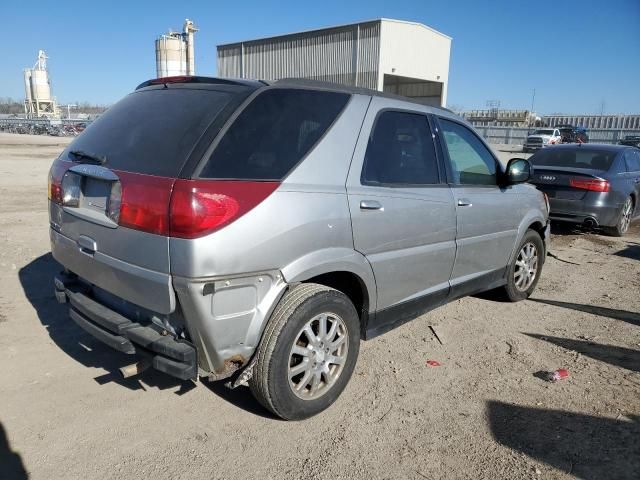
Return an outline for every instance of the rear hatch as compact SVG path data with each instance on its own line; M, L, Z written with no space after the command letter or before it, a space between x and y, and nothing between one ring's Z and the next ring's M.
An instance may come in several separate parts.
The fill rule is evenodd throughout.
M175 296L171 285L169 254L169 203L174 186L179 178L189 177L191 166L196 164L225 121L241 101L255 89L247 86L213 85L165 84L140 89L121 100L96 120L64 151L51 168L49 189L52 250L55 258L67 268L97 286L132 303L159 313L169 313L175 309Z

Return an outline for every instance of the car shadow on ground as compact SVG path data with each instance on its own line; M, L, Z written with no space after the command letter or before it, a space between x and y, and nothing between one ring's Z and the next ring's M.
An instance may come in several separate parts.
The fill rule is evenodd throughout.
M615 253L614 255L621 257L630 259L640 261L640 244L629 242L629 244L623 249Z
M116 351L100 342L85 332L69 318L68 307L57 302L53 293L53 277L63 269L53 258L50 252L34 260L19 270L19 278L26 297L34 308L40 321L55 344L68 355L86 367L103 368L109 372L94 378L99 385L112 382L133 390L144 390L148 387L163 389L180 387L175 393L181 395L193 389L193 382L184 382L150 369L135 377L123 379L117 369L135 362L136 358Z
M546 299L532 298L527 299L530 301L583 312L610 318L626 322L636 326L640 326L640 314L635 312L585 304L580 304Z
M7 435L1 422L0 423L0 478L8 480L24 480L28 479L28 475L20 455L12 450L11 449Z
M570 350L577 352L588 357L636 372L640 372L640 351L627 348L579 340L528 333L523 334L533 338L545 341L564 348Z
M575 477L588 480L605 479L624 479L639 478L640 468L640 416L631 416L618 419L604 418L564 411L524 407L491 400L487 405L487 415L494 440L507 447L513 449Z
M230 389L224 385L225 380L214 382L205 380L202 383L217 396L235 406L257 416L274 420L281 420L266 409L255 400L248 387L240 386L234 389Z

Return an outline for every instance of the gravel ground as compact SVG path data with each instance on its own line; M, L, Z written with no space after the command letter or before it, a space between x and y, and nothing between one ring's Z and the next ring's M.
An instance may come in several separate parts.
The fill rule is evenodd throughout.
M640 224L623 240L564 228L554 232L551 249L560 260L549 257L534 298L515 305L486 298L465 298L438 309L383 336L364 343L353 379L338 402L325 413L301 423L275 420L254 401L245 387L230 392L220 385L180 383L149 370L137 379L121 380L113 371L131 361L89 337L73 324L53 298L51 276L58 269L49 254L46 205L46 174L52 160L69 139L0 134L0 465L0 478L66 479L193 478L336 479L340 478L397 479L604 479L640 478ZM555 384L540 379L540 371L568 368L570 377ZM437 360L442 366L427 367L426 360ZM442 343L432 333L432 325Z

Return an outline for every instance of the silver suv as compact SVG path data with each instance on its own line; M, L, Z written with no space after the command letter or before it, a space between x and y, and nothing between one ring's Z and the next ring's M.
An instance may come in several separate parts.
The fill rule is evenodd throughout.
M230 387L247 384L259 402L276 415L289 420L312 416L331 405L344 389L354 369L361 340L375 337L429 310L463 296L500 288L511 302L527 298L536 286L544 261L548 231L548 206L542 193L527 183L531 168L527 160L513 159L504 170L489 148L467 123L448 111L365 90L291 80L272 83L177 76L145 82L101 116L61 154L51 168L49 183L51 249L64 269L54 280L57 300L69 303L70 318L102 342L139 360L121 372L130 376L149 366L180 379L226 380Z

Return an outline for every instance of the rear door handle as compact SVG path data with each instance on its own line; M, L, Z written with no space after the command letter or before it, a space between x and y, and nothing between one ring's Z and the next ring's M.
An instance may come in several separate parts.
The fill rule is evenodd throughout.
M362 200L360 203L360 209L363 210L378 210L383 211L384 209L381 203L375 200Z
M463 199L458 199L457 204L458 206L463 207L470 207L473 205L470 200L462 198Z

